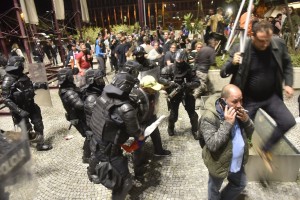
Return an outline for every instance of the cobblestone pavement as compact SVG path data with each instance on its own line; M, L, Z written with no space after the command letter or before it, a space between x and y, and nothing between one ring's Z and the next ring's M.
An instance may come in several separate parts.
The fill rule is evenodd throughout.
M91 200L110 199L111 192L101 185L95 185L88 180L86 173L87 164L83 164L81 159L82 155L82 145L84 140L78 132L73 128L68 130L69 124L65 119L63 107L57 93L58 89L52 89L51 92L53 107L41 107L45 128L45 135L48 141L53 144L53 150L46 152L37 152L35 148L31 148L32 155L32 159L30 163L33 174L33 178L26 184L27 188L10 193L11 200L29 199L40 200L49 200L80 199ZM147 157L150 161L146 175L145 182L141 184L136 182L127 199L181 199L196 200L207 199L207 190L208 172L202 161L201 154L201 149L197 141L194 140L191 134L188 116L182 106L180 108L180 118L176 124L177 135L169 137L167 133L167 121L163 122L160 126L160 129L164 147L172 152L172 156L159 158L153 156L153 151L152 144L149 139L146 144ZM247 196L246 199L260 200L273 199L295 200L300 199L300 182L298 177L298 182L272 182L267 185L256 182L249 182L245 192ZM300 139L298 135L300 126L299 123L295 128L287 134L287 138L300 150ZM297 99L300 92L298 90L292 99L286 100L286 104L295 116L298 114ZM13 128L11 117L5 117L1 116L0 120L1 128L5 130L12 130ZM168 115L165 99L161 95L159 115L163 114ZM68 135L73 135L75 138L68 140L63 138ZM131 161L131 155L128 156Z

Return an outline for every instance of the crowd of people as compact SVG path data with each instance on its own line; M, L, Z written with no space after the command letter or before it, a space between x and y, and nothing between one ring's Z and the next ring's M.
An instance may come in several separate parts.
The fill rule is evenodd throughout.
M84 137L82 162L89 164L87 172L89 180L96 184L101 184L112 190L112 199L124 199L131 188L133 178L129 172L127 159L123 154L123 150L133 154L134 179L143 180L146 165L144 142L150 136L153 144L155 156L170 156L171 152L163 147L158 125L161 119L157 117L159 90L165 90L169 113L167 133L171 137L176 135L175 124L179 115L178 110L181 102L187 112L190 120L192 134L202 148L202 158L209 172L208 189L208 199L236 199L246 186L246 177L244 169L249 154L248 143L254 130L253 120L258 109L262 108L274 119L277 125L269 139L260 148L256 149L270 172L274 171L271 149L296 122L291 113L284 104L282 90L284 90L288 98L293 95L293 70L286 43L281 37L288 33L288 25L281 21L285 13L280 14L275 22L264 20L257 20L253 17L249 26L246 30L249 34L243 55L239 51L239 44L234 45L226 62L221 69L221 77L232 75L231 83L224 86L220 94L211 95L205 105L205 110L200 119L196 111L196 99L208 94L208 72L211 66L216 65L215 57L219 53L217 48L223 49L226 42L223 11L220 7L215 15L212 9L206 19L208 34L204 37L206 45L200 41L197 35L190 41L188 31L184 25L176 38L172 29L164 32L159 28L151 35L142 30L138 35L111 32L99 33L95 41L95 48L91 47L89 38L77 42L70 36L66 48L68 52L64 66L57 74L59 88L58 93L66 113L66 119ZM36 143L37 151L50 150L53 146L44 142L42 118L40 108L34 101L34 89L39 88L47 89L44 84L31 82L24 72L24 56L20 54L18 46L13 47L14 54L9 59L5 66L6 73L3 78L2 87L2 97L6 106L11 110L15 125L22 119L26 119L29 140ZM109 59L111 70L115 75L110 83L106 83L107 59ZM95 55L99 67L95 70L92 60ZM220 191L224 178L228 178L228 184ZM241 15L240 28L242 29L245 16ZM300 22L291 12L292 20L296 20L294 25ZM129 138L134 139L130 146L125 144Z

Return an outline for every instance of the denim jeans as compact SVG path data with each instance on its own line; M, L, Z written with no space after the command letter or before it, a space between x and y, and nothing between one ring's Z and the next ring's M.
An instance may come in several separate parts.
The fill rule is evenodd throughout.
M229 172L227 179L228 179L228 184L223 188L221 192L220 193L220 189L224 180L225 179L215 177L210 174L209 173L208 190L208 200L232 200L236 199L246 186L247 183L246 176L244 169L244 167L242 167L240 171L236 173Z

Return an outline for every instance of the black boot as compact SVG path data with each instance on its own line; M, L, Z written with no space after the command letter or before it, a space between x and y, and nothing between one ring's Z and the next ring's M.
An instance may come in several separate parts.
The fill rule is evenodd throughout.
M174 136L175 132L174 128L175 130L175 123L170 123L169 121L168 130L167 129L169 136Z
M89 163L89 160L91 155L91 151L89 146L90 140L89 140L86 138L84 142L83 148L83 152L82 161L84 163Z
M194 113L192 117L191 116L190 121L192 128L192 134L195 140L196 140L200 139L198 137L198 132L197 134L198 130L198 117L197 113Z
M37 135L35 132L29 131L28 132L28 137L29 141L34 141L36 139Z
M44 136L39 134L35 139L35 140L37 143L36 147L37 151L44 151L51 150L53 148L52 145L48 144L45 144L44 141Z

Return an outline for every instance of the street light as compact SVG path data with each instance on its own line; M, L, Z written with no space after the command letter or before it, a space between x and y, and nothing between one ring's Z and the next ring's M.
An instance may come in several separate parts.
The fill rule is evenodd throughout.
M20 16L22 20L23 22L24 20L24 13L22 12L21 11Z

